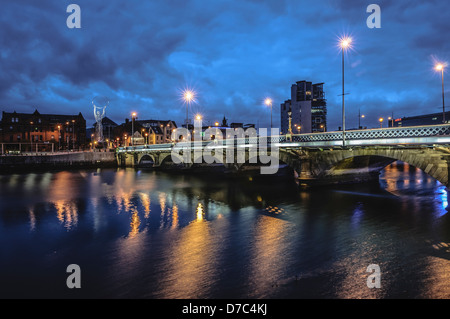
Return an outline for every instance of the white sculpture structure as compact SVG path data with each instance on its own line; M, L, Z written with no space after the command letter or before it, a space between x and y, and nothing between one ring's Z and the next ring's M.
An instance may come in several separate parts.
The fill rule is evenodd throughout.
M97 143L98 142L103 142L103 130L102 121L105 116L106 108L109 104L109 101L107 97L101 96L96 96L92 101L92 102L94 109L94 114L96 122L96 130L95 135Z

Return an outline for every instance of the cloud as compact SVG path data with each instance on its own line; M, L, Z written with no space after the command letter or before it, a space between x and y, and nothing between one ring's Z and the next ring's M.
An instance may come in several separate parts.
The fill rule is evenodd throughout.
M262 126L269 126L270 112L261 102L266 95L274 99L274 123L278 123L279 104L290 97L290 85L300 80L324 82L328 103L330 130L339 127L340 109L341 70L340 53L336 46L337 36L343 32L351 33L355 40L355 50L346 57L346 87L351 93L348 97L349 109L360 107L368 111L367 123L376 126L379 113L423 114L439 103L439 97L436 93L436 76L431 69L430 56L434 54L446 60L450 44L444 40L450 29L446 13L450 5L442 0L433 2L380 0L382 29L368 29L365 23L368 15L365 10L370 1L351 0L299 1L251 0L206 2L202 0L180 1L121 1L99 2L78 0L82 14L82 29L68 29L65 24L68 15L65 10L69 2L55 0L39 1L25 0L3 4L0 23L0 99L3 109L28 111L38 106L41 113L63 111L74 113L83 112L89 123L93 122L90 100L99 93L112 99L106 115L120 122L133 110L139 113L140 118L170 118L179 122L184 120L185 108L179 97L179 90L186 86L196 87L200 100L191 112L201 112L212 121L221 120L224 115L234 122L258 122Z

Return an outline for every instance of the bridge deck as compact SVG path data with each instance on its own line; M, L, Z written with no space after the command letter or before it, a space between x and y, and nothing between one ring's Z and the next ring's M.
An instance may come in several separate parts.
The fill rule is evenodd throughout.
M143 145L118 148L118 152L143 151L171 151L175 145L182 147L188 147L192 149L201 148L224 148L247 147L262 145L274 146L279 148L302 147L343 147L343 131L336 131L332 132L299 134L293 134L290 138L285 135L281 135L265 137L251 137L228 139L212 141L182 142L165 144ZM345 132L345 146L349 147L364 146L391 145L419 145L426 146L440 144L450 144L450 124L443 125L435 125L393 128L361 130L353 130Z

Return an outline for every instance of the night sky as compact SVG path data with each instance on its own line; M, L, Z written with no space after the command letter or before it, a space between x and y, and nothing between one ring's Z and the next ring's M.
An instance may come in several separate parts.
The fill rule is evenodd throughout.
M19 0L2 2L0 10L0 111L32 112L37 108L41 113L76 114L81 111L90 127L94 120L91 101L96 95L106 95L111 100L106 115L120 124L135 110L139 119L175 120L179 126L185 119L185 106L179 95L184 88L191 88L197 92L197 99L190 111L191 117L200 112L207 123L221 120L225 114L230 122L254 123L262 127L270 126L270 110L263 102L269 95L273 100L274 125L279 126L279 104L290 98L290 86L297 81L323 82L328 105L328 130L338 129L341 119L341 53L337 43L340 35L352 35L354 47L346 56L345 72L347 128L357 127L359 110L366 116L362 125L376 128L380 116L386 118L393 113L395 118L442 111L441 76L433 68L435 61L450 61L450 1L378 0L363 1L351 0L231 0L191 0L111 1L87 0ZM366 26L367 6L376 2L381 8L381 29L371 29ZM81 29L68 29L66 6L76 2L81 8Z

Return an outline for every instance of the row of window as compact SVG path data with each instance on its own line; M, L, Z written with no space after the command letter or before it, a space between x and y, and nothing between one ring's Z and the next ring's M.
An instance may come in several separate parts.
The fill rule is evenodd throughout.
M27 132L30 131L29 129L25 127L19 126L21 127L16 127L10 126L9 129L10 131L14 131L14 130L23 132ZM71 127L65 127L65 129L59 129L61 131L69 132L73 132L73 128ZM44 131L42 127L38 128L37 127L31 130L31 131L36 132L42 132ZM58 131L58 128L56 127L51 127L49 131L54 132Z
M12 123L17 123L19 122L19 118L15 117L12 117L11 120ZM41 123L41 119L38 119L37 122L38 123L40 124Z

